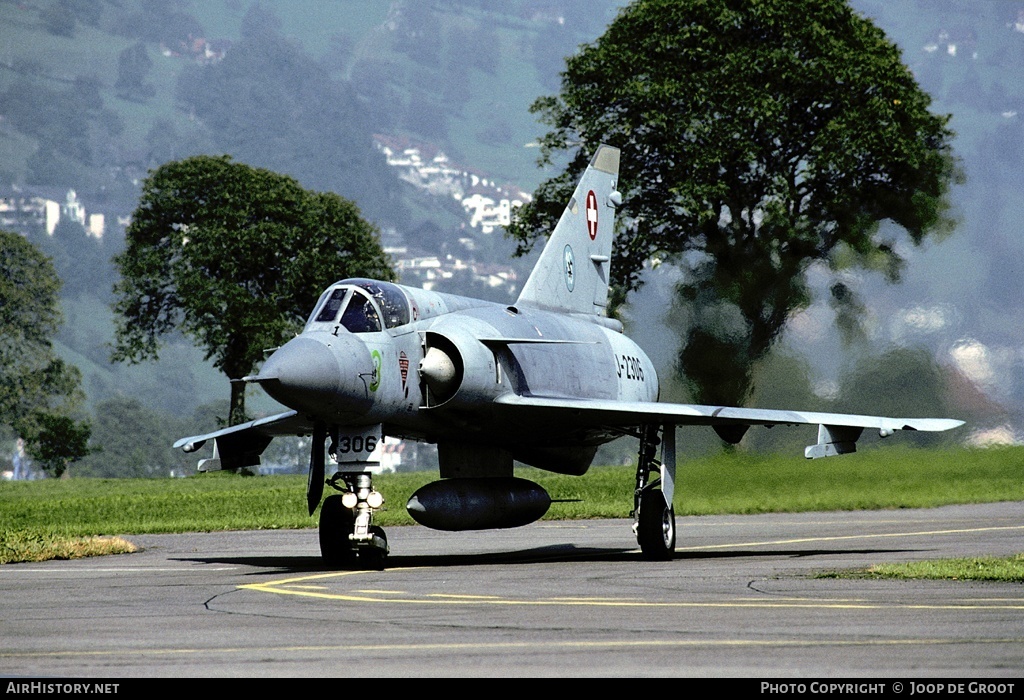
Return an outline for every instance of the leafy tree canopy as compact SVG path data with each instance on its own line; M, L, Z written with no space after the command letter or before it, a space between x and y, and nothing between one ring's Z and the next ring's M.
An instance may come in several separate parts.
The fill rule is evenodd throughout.
M324 286L340 278L360 276L393 280L394 274L380 246L377 228L362 219L357 206L335 194L306 191L291 177L233 162L229 157L198 156L161 165L144 182L140 202L126 231L126 250L114 259L122 277L115 285L115 361L137 362L158 357L159 339L178 329L205 349L207 357L232 380L247 375L263 358L265 349L281 345L299 329ZM232 386L231 423L244 419L244 386L234 382Z
M97 448L75 467L76 475L105 478L154 478L187 473L195 468L194 458L166 447L193 427L184 425L185 421L169 414L156 411L143 405L138 399L122 396L114 396L97 404L94 411L92 441ZM210 429L210 422L196 428L197 432Z
M698 401L741 404L750 392L750 365L765 355L791 313L811 302L805 272L816 261L835 269L851 265L880 269L896 280L902 261L891 238L879 234L881 221L895 222L915 244L948 225L945 194L957 173L947 116L929 113L930 97L919 88L896 47L883 32L840 0L637 0L622 10L603 35L567 60L560 95L539 98L531 108L551 129L542 139L542 164L552 164L557 153L569 157L564 171L540 185L533 202L521 208L510 230L523 254L554 225L579 176L599 142L623 149L619 188L624 195L613 269L620 299L640 286L643 267L652 258L669 257L686 271L680 295L693 309L689 341L680 358ZM835 284L832 303L842 309L856 308L856 299L845 286ZM706 368L715 365L715 379L706 382L687 366Z
M9 426L26 441L28 452L45 470L59 477L70 463L87 454L88 425L76 422L70 415L81 401L80 374L77 368L66 364L54 354L51 340L62 321L58 297L60 282L49 259L17 233L0 231L0 424Z

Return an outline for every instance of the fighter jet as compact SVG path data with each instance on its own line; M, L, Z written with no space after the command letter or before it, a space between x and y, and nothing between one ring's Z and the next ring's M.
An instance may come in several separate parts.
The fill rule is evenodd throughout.
M545 515L552 500L540 485L514 475L515 462L564 475L585 475L600 445L625 435L640 441L632 506L633 529L644 559L670 559L676 546L674 503L677 426L710 426L725 441L737 444L750 426L818 425L817 442L804 450L808 459L852 452L865 428L886 437L899 430L945 431L963 424L959 420L931 418L898 418L658 402L659 382L653 363L616 320L606 315L615 213L623 198L617 188L620 150L602 144L595 153L514 304L508 305L366 279L342 279L324 290L300 334L272 353L255 376L244 377L291 410L174 443L190 453L212 439L213 457L199 461L199 471L252 468L275 435L313 436L306 497L310 516L320 506L319 537L322 556L330 565L382 567L389 549L384 531L372 521L385 500L373 485L373 452L385 436L437 444L440 478L417 491L406 504L411 517L426 527L451 531L519 527ZM338 492L321 501L325 485ZM329 458L333 474L325 477Z

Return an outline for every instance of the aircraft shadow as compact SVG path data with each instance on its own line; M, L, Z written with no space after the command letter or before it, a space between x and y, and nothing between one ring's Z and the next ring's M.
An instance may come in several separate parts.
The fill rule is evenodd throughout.
M771 557L800 558L815 556L828 556L909 554L921 551L913 549L839 549L789 550L769 549L708 552L678 552L668 562L644 562L642 554L634 548L588 548L565 544L520 550L488 553L420 555L390 555L385 569L409 568L476 567L500 565L525 565L582 562L640 562L650 565L663 565L682 560L704 560ZM179 557L172 560L198 563L245 566L259 569L245 575L265 575L269 569L281 574L341 571L367 571L357 563L350 567L328 567L320 557L302 556L225 556L221 557Z

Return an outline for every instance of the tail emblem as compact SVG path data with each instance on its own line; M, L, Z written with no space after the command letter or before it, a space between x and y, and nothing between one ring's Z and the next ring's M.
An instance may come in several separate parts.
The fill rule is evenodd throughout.
M587 195L586 202L586 219L589 236L591 240L595 240L597 235L598 227L598 219L597 198L593 190L590 190Z
M574 273L574 255L570 245L566 245L564 249L564 269L566 286L569 292L573 291L575 282Z

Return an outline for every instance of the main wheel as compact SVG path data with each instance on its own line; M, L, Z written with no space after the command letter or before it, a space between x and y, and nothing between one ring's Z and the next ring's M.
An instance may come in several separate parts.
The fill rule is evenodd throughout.
M639 508L637 538L644 558L650 560L670 560L674 554L676 537L674 508L666 504L662 490L649 490L642 494Z
M333 495L326 498L322 504L319 525L319 539L321 552L324 562L331 566L347 566L354 562L356 553L349 536L353 532L355 521L353 512L342 504L342 495Z

